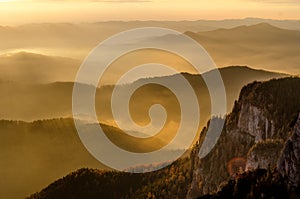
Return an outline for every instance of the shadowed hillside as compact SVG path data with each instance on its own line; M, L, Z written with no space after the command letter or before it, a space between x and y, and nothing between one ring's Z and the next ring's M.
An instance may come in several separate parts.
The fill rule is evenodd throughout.
M31 195L29 198L34 199L46 199L55 198L59 199L68 198L77 198L83 199L87 198L91 199L102 198L184 198L188 190L188 185L191 180L190 160L188 158L184 158L175 162L171 165L161 170L149 173L138 174L134 174L122 172L110 172L93 169L81 169L68 175L62 179L58 180L42 191L42 192Z

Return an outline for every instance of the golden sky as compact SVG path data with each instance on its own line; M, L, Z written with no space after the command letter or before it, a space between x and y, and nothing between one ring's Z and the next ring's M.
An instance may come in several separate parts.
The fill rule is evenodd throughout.
M208 0L118 0L79 0L75 1L67 0L0 0L0 25L15 25L27 23L56 22L89 22L113 20L187 20L210 19L225 19L253 17L279 19L300 19L300 0Z

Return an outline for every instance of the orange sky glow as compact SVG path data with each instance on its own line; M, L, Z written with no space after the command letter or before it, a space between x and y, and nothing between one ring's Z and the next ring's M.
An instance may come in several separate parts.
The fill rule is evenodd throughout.
M212 0L208 1L198 0L105 0L101 1L93 0L81 0L77 1L63 0L0 0L0 25L16 25L28 23L59 22L73 22L77 23L84 22L90 22L116 20L187 20L210 19L230 19L237 18L254 17L276 19L300 19L300 0Z

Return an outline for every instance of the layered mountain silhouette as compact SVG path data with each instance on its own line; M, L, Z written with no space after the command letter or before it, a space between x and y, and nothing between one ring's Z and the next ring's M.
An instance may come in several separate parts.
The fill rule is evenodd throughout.
M1 81L0 85L2 96L0 100L0 106L1 110L0 117L15 120L22 120L29 121L41 119L45 119L63 117L70 117L72 114L72 96L73 82L59 82L47 84L27 83ZM238 93L242 86L255 80L261 81L279 77L287 76L284 74L265 71L252 69L248 67L232 66L234 67L221 68L220 71L225 87L227 95L227 107L229 111L232 108L234 100L238 97ZM200 75L194 75L185 73L187 74L183 74L195 90L204 113L203 120L205 124L209 110L210 104L207 87ZM96 107L103 116L104 122L111 120L111 117L104 106L103 108L102 102L109 103L110 97L113 87L111 86L104 86L97 89L96 100ZM166 82L176 84L178 79L177 75L172 76L158 77L156 78L161 82ZM155 97L155 92L159 93L162 88L154 90L148 87L141 93L147 94L151 98L147 101L153 101ZM142 79L133 83L124 85L122 89L127 89L133 86L134 84L147 83L148 79ZM165 103L171 106L172 99L170 95L166 95L158 97ZM143 106L143 99L140 103L135 105L138 109L142 109L138 106ZM233 73L236 78L231 78Z
M105 38L122 31L134 28L147 27L161 27L174 29L184 33L187 30L195 32L215 30L219 28L232 28L243 25L254 25L260 23L268 23L274 26L286 29L299 30L300 23L299 20L288 20L284 21L280 20L273 20L254 18L245 18L247 19L235 20L209 20L187 21L132 21L124 22L120 21L104 22L80 24L60 23L27 24L14 27L4 26L0 26L0 30L2 49L31 48L46 48L51 49L51 47L72 48L95 45Z
M87 24L30 24L13 27L0 27L0 94L0 137L1 153L0 176L0 198L21 198L27 196L31 198L227 198L299 198L299 112L300 102L298 94L299 86L299 77L287 77L291 74L300 74L299 64L300 40L300 21L247 18L242 20L162 22L153 21L115 22L103 22ZM177 86L187 98L191 96L178 81L181 75L190 83L198 99L201 117L199 122L198 135L190 149L178 160L161 170L149 173L135 174L114 171L98 161L90 154L81 142L75 128L72 112L72 91L77 71L83 60L93 48L105 39L121 31L146 26L156 26L174 29L189 36L203 46L212 57L219 69L227 93L227 115L223 117L215 116L211 117L211 102L207 86L202 77L193 73L187 60L163 51L135 51L127 54L114 61L97 88L95 100L98 123L84 115L79 117L86 128L95 129L99 125L103 128L109 140L119 147L132 152L150 152L165 146L174 136L180 121L180 105L171 91L156 84L149 84L152 80ZM137 124L146 125L150 122L149 109L153 104L161 104L166 110L168 117L162 133L149 139L140 139L129 136L117 125L112 115L111 98L115 81L131 67L153 61L174 67L179 73L130 80L117 88L125 92L139 85L147 84L136 91L130 100L130 114ZM198 155L205 136L215 132L208 132L207 127L211 122L224 122L225 126L215 147L206 157L199 159ZM148 165L134 165L124 171L148 171L168 164L168 161L155 163ZM158 38L150 38L149 42L157 41L168 43L176 41L176 35L165 35ZM127 130L136 135L148 136L149 131L136 131L130 123L123 123ZM178 142L176 148L163 152L167 155L183 148L182 143ZM95 89L91 85L79 84L88 90ZM187 124L186 134L192 133ZM207 71L203 75L209 76L213 71ZM193 121L193 116L189 115L187 121ZM207 142L215 143L215 139L208 139ZM99 146L103 147L100 140Z
M110 22L90 24L30 24L17 27L1 27L0 30L2 49L2 54L24 51L66 57L71 57L81 61L88 55L90 51L102 41L119 32L132 28L154 26L171 28L184 33L196 40L204 47L213 58L217 65L221 67L233 65L247 65L268 70L299 74L300 72L297 66L299 62L297 54L299 47L299 21L278 21L254 19L246 19L247 23L241 23L244 21L219 21L191 22L191 26L186 22L154 22ZM120 63L120 67L124 66L128 61L124 63ZM198 27L192 25L199 23ZM47 66L47 63L42 64Z
M299 198L299 180L295 174L300 171L297 165L299 165L298 150L299 113L300 101L298 96L295 94L300 84L300 78L283 78L266 82L254 82L244 87L240 94L239 100L236 103L231 113L225 118L226 125L215 148L203 160L198 157L199 148L205 135L209 132L204 128L197 144L193 148L189 157L178 160L171 165L159 171L144 174L130 174L131 173L98 171L100 170L82 169L72 173L65 177L51 184L46 188L28 198L89 198L109 197L109 198L196 198L202 196L202 198ZM264 159L263 150L274 150L266 146L266 148L260 147L270 145L273 142L273 145L280 144L282 151L270 159L279 159L278 164L272 164L272 161ZM270 161L267 168L249 168L246 172L245 165L248 161L255 161L259 164L265 161ZM253 151L251 147L261 148L256 150L257 160L248 159ZM208 194L217 191L218 187L221 191L216 194ZM221 118L213 118L212 120L220 120ZM248 154L250 148L252 152Z
M226 65L245 64L245 63L258 68L262 67L269 70L282 71L299 74L299 69L298 64L299 60L296 52L299 52L300 32L292 30L287 30L275 27L267 23L261 23L256 25L246 26L241 26L230 29L220 29L211 31L194 33L192 32L185 33L194 39L204 46L206 50L210 53L217 65Z
M9 196L15 198L21 197L39 190L51 181L58 178L68 172L82 167L99 168L107 168L96 161L86 150L79 139L72 119L51 119L49 120L40 120L32 122L12 121L4 120L0 121L2 150L4 164L2 164L1 171L4 177L17 180L7 180L2 184L6 191L1 192L3 197ZM0 83L1 89L3 93L1 100L2 111L1 113L3 118L33 119L38 118L60 118L64 116L71 116L71 101L73 83L67 83L61 82L49 84L21 84L18 82L7 82L5 81ZM228 107L231 107L243 84L246 84L254 80L266 80L277 77L282 77L287 75L243 67L236 67L230 67L221 69L220 71L224 81L227 93ZM127 150L141 152L154 150L163 146L169 141L168 137L161 138L157 137L151 140L143 141L129 137L117 128L102 124L103 127L108 131L107 136L117 145ZM145 106L143 100L146 93L148 95L146 104L157 98L156 93L161 93L160 87L153 87L146 87L141 96L136 95L136 99L140 102L135 104L137 110L143 111L142 118L139 112L134 112L134 116L137 122L143 123L148 120L143 115L149 111L140 108ZM209 109L210 103L204 99L209 97L205 84L200 75L193 75L185 73L184 75L196 91L203 108ZM99 110L107 110L100 104L109 102L109 97L113 87L111 86L105 86L97 89L97 95L100 99L98 103ZM166 95L159 95L159 100L165 103L163 104L170 108L168 113L174 118L178 118L176 111L172 109L174 99L167 92ZM155 77L161 82L177 83L177 75L162 77ZM148 79L141 79L137 81L123 86L125 88L130 87L134 84L147 83ZM203 126L209 117L209 111L203 113L202 120ZM127 168L130 169L147 169L147 165L140 165L136 168ZM13 184L20 187L16 193ZM230 78L233 73L237 74L235 79ZM102 111L98 112L101 117L105 116ZM16 173L15 170L24 170L24 172ZM27 185L23 184L24 180L28 180ZM88 89L92 89L87 85L82 85ZM87 123L86 125L96 125ZM15 175L15 179L10 177ZM31 176L30 181L27 176Z

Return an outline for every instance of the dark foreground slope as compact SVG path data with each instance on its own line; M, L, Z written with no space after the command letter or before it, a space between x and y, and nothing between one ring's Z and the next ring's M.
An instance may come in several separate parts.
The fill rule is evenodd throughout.
M81 199L112 198L120 199L121 198L185 198L188 188L188 184L190 183L192 174L190 170L191 166L189 158L185 158L175 162L171 165L161 170L155 172L139 174L133 174L124 172L106 171L102 171L94 169L81 169L68 175L65 177L53 183L38 193L34 194L29 197L31 199L63 199L72 198Z
M39 193L33 194L30 198L149 198L196 198L202 196L206 198L273 198L292 198L297 197L298 183L299 163L298 145L299 140L297 126L300 122L297 118L300 106L300 96L296 94L300 85L300 78L285 78L262 83L255 82L244 87L241 92L239 99L235 104L233 111L226 118L226 125L214 149L203 159L198 159L198 153L203 137L207 132L204 127L198 144L192 149L190 156L177 161L170 166L156 172L141 174L134 174L83 169L73 173L53 183ZM270 150L278 150L278 147L269 147L277 145L282 147L279 154L265 159L264 152ZM263 165L252 168L245 168L251 160L251 165ZM270 159L275 159L279 166L275 165ZM216 194L208 195L219 190L222 191ZM256 158L251 158L254 152Z

